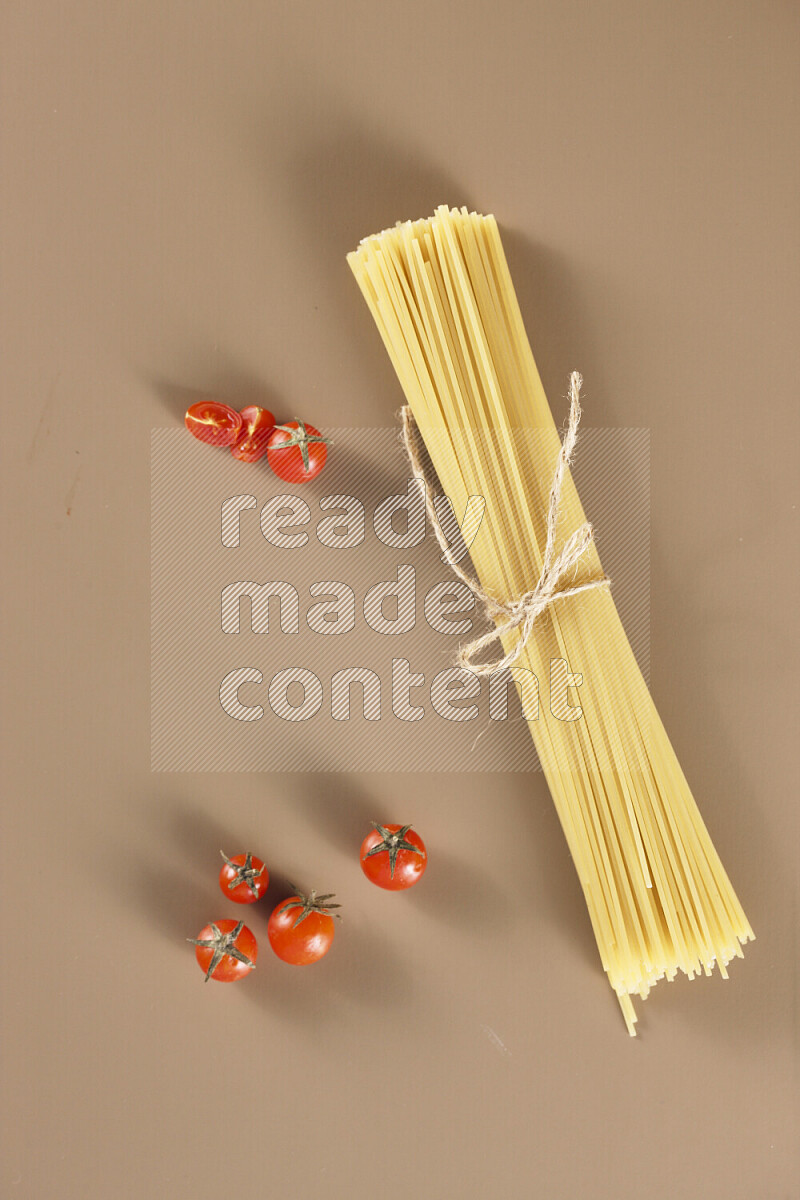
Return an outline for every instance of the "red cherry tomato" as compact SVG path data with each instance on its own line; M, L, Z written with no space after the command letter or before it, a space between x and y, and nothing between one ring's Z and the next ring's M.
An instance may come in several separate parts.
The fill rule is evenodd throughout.
M334 937L334 919L329 910L341 907L337 904L331 904L332 894L317 896L313 890L308 897L298 892L277 906L270 916L268 924L268 936L273 950L283 961L295 965L304 965L315 962L324 956L330 948Z
M330 443L313 425L291 420L287 424L275 426L269 438L267 454L269 465L282 480L292 483L301 483L312 479L321 472L327 457L327 447Z
M211 401L204 401L191 406L185 414L185 425L194 437L205 443L219 447L231 445L236 442L242 432L244 421L241 415L227 405Z
M410 825L401 826L397 824L380 825L374 822L374 829L363 841L360 852L361 867L368 879L378 886L388 890L401 890L411 887L419 881L427 867L427 852L423 841Z
M258 461L266 452L270 435L275 426L275 419L272 413L257 406L250 406L242 409L240 415L243 420L243 426L237 441L231 448L231 453L241 461L250 462Z
M225 896L237 903L250 904L259 899L267 889L269 882L269 875L263 861L249 853L237 855L230 859L221 851L225 864L220 872L219 879L220 886Z
M212 979L222 982L236 981L248 975L255 966L258 950L256 939L251 931L243 923L228 919L211 923L202 929L197 939L187 939L195 945L197 962L205 973L205 981Z

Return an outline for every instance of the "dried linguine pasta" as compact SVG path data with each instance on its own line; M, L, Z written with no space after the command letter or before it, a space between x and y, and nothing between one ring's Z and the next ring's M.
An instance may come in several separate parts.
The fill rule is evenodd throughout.
M563 660L583 675L579 715L562 711L557 718L545 704L528 723L581 882L604 969L618 997L629 1032L636 1033L632 996L646 997L657 980L725 968L753 934L709 836L638 667L607 587L555 600L545 609L511 670L522 691L527 672L547 681L552 662ZM529 345L494 217L441 207L430 220L408 222L365 239L347 258L379 329L438 477L456 512L464 513L470 496L486 498L485 517L469 552L484 591L504 602L528 593L540 574L545 547L549 490L561 444ZM586 520L568 471L560 501L559 537L565 539ZM575 568L575 583L603 576L593 543ZM520 635L517 628L502 635L505 652L511 651Z

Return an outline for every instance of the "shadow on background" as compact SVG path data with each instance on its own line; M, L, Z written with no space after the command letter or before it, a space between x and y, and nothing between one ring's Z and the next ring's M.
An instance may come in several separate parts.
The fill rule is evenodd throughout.
M217 880L222 863L220 849L231 855L240 852L247 842L234 830L180 799L160 797L157 803L150 803L152 825L157 831L152 855L126 847L115 852L121 866L113 886L126 892L131 902L155 930L172 942L179 944L192 936L209 921L236 914L236 910L250 907L233 905L223 896Z
M495 932L504 925L511 927L515 918L511 889L503 889L479 866L479 847L476 847L476 862L458 858L437 846L429 856L429 864L421 881L406 893L408 902L431 919L455 928L469 928L472 932L484 935Z
M298 783L292 803L300 811L304 813L310 824L327 838L331 845L343 854L357 860L361 843L372 828L371 822L389 818L379 811L380 805L371 797L355 775L331 772L323 775L312 775Z
M165 939L176 945L186 945L186 939L193 936L210 921L221 916L214 909L222 909L224 901L219 892L219 906L213 891L217 881L212 876L210 881L204 884L180 867L180 859L177 854L175 869L166 866L162 859L156 861L128 852L124 857L124 864L115 883L115 890L123 890L148 923Z
M368 127L362 118L349 112L326 119L330 135L321 138L317 119L309 120L307 141L301 126L282 173L297 220L295 236L312 249L327 288L319 303L342 326L342 338L363 360L365 369L376 377L375 403L384 407L378 424L387 421L386 395L399 396L399 386L345 258L364 238L402 221L429 217L440 204L494 213L494 197L467 184L385 132ZM594 335L585 299L586 284L568 259L505 224L502 212L496 213L509 266L543 381L553 399L566 395L569 372L579 368L586 378L587 396L607 394L607 350ZM611 423L604 407L604 421L590 411L588 424ZM275 184L275 175L270 162L270 183Z
M343 114L329 122L330 136L320 137L318 123L311 122L306 142L299 133L286 165L285 176L300 235L311 245L319 262L324 264L338 294L340 282L355 287L344 258L364 238L402 221L430 216L439 204L472 206L473 202L464 187L437 164L421 157L417 149L407 148L383 132L379 134L368 128L360 118ZM358 300L357 288L352 294Z
M658 606L659 643L681 649L667 664L663 654L654 658L654 698L714 845L757 939L743 947L744 959L734 959L728 968L731 979L724 982L715 968L713 977L688 981L682 976L680 989L661 982L646 1003L637 1006L656 1021L659 1005L689 1026L703 1030L703 1034L729 1045L739 1043L743 1029L769 1042L778 1034L787 1039L793 1036L793 1005L764 987L763 965L757 970L757 962L767 950L769 931L761 917L765 870L769 875L770 885L789 892L791 872L788 856L795 848L775 846L760 817L761 800L751 787L743 783L738 748L718 712L711 684L716 667L709 634L719 630L720 613L713 607L700 612L674 582L674 571L659 538L653 537L651 546L652 592L654 598L668 594L669 602ZM697 569L714 570L714 547L704 543L697 551ZM702 1003L703 989L716 990L719 1003Z
M502 240L525 326L541 378L557 423L561 427L568 410L567 398L569 374L578 369L586 380L582 395L585 412L584 426L605 426L615 424L608 402L607 368L608 348L599 345L585 297L586 288L574 264L564 255L503 224L501 213L498 220ZM602 397L601 405L595 404L594 397Z
M244 407L255 405L273 412L279 420L283 419L280 397L263 382L231 365L227 368L223 366L216 370L205 380L203 388L185 386L160 378L147 377L146 382L169 415L182 423L185 412L191 406L202 401L213 401L225 403L239 411Z
M249 837L210 816L202 809L181 803L165 807L163 815L165 825L178 854L184 859L188 858L194 870L204 878L213 880L216 884L216 878L223 864L220 851L224 851L229 856L249 851L263 858L263 853L256 847L251 846Z
M392 422L403 396L377 331L345 258L366 237L404 220L429 216L439 204L472 204L464 188L438 164L427 159L386 132L369 128L359 116L335 111L325 119L329 135L321 136L317 114L309 114L305 130L298 117L297 133L281 167L279 176L288 193L287 211L295 215L294 237L305 255L313 254L316 276L321 282L319 310L338 327L342 345L352 348L367 379L374 379L374 387L360 399L360 409L369 414L364 424L386 425ZM277 182L273 162L264 162L272 187ZM257 139L257 152L263 156L263 129Z

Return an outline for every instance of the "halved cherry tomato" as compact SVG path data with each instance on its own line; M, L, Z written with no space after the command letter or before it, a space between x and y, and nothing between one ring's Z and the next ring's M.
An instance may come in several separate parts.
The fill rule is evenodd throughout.
M249 904L258 900L267 889L269 882L269 875L263 861L249 853L237 855L230 859L221 851L225 866L220 870L219 880L220 886L226 897L238 903Z
M203 401L190 406L185 415L185 425L194 437L205 443L216 446L229 446L236 442L242 432L244 421L241 415L227 405L212 401Z
M258 950L256 939L251 931L242 923L227 918L210 924L203 928L197 939L187 939L195 945L197 962L205 973L205 981L212 979L222 982L236 981L248 975L255 966Z
M368 879L378 886L388 890L401 890L411 887L419 881L427 867L427 852L423 841L410 825L401 826L396 824L381 825L373 822L374 829L363 841L360 852L361 867Z
M237 458L246 462L257 462L266 452L270 435L275 426L275 418L272 413L257 406L248 406L239 411L244 423L237 441L231 447L231 453Z
M333 893L319 896L313 891L307 896L298 891L274 909L268 921L268 936L273 950L280 959L293 965L305 965L317 961L328 952L334 937L334 916L338 918L339 914L331 915L330 910L341 906L330 903Z
M324 438L314 426L298 421L291 421L282 425L276 425L269 438L267 454L270 467L282 480L292 483L299 483L309 481L319 474L325 464L329 440Z

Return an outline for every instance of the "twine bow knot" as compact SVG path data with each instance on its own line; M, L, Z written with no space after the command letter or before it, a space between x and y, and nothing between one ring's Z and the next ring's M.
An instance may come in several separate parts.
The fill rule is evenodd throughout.
M409 406L402 408L402 430L404 444L414 476L423 482L427 514L446 559L456 574L483 604L487 616L495 621L495 627L459 648L457 659L459 666L477 675L491 675L512 665L521 654L531 635L537 619L554 602L589 590L610 586L610 579L603 574L578 584L565 584L566 579L594 541L592 523L586 522L573 532L556 556L555 547L563 480L574 449L581 415L580 396L582 377L577 371L570 375L570 407L568 427L560 451L550 490L546 542L540 575L534 587L516 599L500 602L484 590L479 582L464 572L453 556L433 501L431 485L425 474L419 453L417 428ZM476 657L488 647L501 642L501 637L515 629L521 631L512 649L494 661L476 663Z

